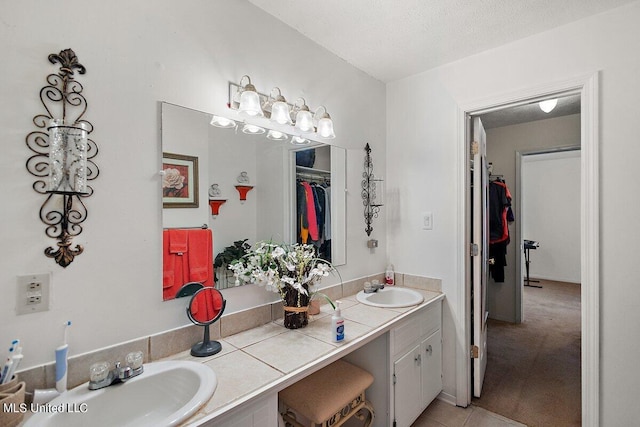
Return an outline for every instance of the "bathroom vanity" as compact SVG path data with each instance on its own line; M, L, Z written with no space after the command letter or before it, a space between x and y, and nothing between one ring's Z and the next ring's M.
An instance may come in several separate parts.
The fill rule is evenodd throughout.
M371 372L375 378L373 385L367 390L367 397L375 408L376 416L373 426L409 426L442 390L441 343L442 293L419 290L425 300L417 306L400 308L378 308L359 303L354 295L343 299L343 314L346 324L346 338L344 343L333 343L330 334L331 306L323 305L321 314L314 317L307 327L299 330L289 330L274 322L222 339L223 351L219 354L200 361L215 371L219 379L218 388L209 402L195 415L182 425L195 426L237 427L243 426L278 427L278 392L283 389L336 360L343 358ZM186 353L182 353L172 358L197 360Z

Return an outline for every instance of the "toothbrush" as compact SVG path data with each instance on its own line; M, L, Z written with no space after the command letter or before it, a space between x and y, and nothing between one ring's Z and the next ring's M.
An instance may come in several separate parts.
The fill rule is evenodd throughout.
M9 382L10 376L9 377L9 372L12 368L13 363L12 354L14 350L13 344L9 350L9 354L1 372L0 376L1 380L0 379L0 384L4 384L8 382Z
M13 362L11 358L7 358L7 360L2 370L2 374L1 376L2 380L0 384L4 384L8 382L8 380L7 380L9 372L11 369Z
M67 342L68 332L68 328L71 324L71 320L64 323L65 330L64 331L64 341L62 345L58 347L55 351L56 365L56 389L59 393L63 393L66 389L67 385L67 370L68 364L67 360L68 346Z
M3 383L11 381L21 362L24 356L22 354L22 346L16 348L15 353L11 358L11 364L7 373L7 376L3 379Z
M11 354L14 350L15 346L19 343L19 339L15 339L17 340L13 340L9 349L9 353L6 361L4 366L3 367L0 371L0 384L3 384L7 374L9 367L11 359Z

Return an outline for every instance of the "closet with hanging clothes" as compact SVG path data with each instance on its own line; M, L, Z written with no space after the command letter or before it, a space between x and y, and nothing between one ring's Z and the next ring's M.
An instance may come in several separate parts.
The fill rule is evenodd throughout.
M296 211L295 215L296 229L296 243L315 245L319 257L331 262L331 180L330 147L324 146L296 152Z

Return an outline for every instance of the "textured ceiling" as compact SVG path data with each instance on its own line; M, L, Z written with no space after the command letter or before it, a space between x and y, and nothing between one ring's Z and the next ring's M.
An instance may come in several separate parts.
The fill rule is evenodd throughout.
M544 113L540 108L538 102L507 108L484 114L480 116L485 129L495 128L551 118L580 113L580 95L565 96L567 97L558 98L558 102L555 108L549 113Z
M377 79L386 82L403 78L470 55L568 23L630 2L633 0L321 0L248 0L351 64Z

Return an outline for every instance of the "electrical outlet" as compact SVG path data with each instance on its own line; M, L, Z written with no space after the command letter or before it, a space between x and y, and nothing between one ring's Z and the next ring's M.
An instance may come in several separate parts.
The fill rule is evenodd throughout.
M32 296L28 296L27 299L27 305L40 304L42 301L42 297L39 295L36 295Z
M46 272L45 274L37 274L22 276L18 276L17 281L17 295L16 314L27 314L37 312L45 311L49 310L51 274Z

